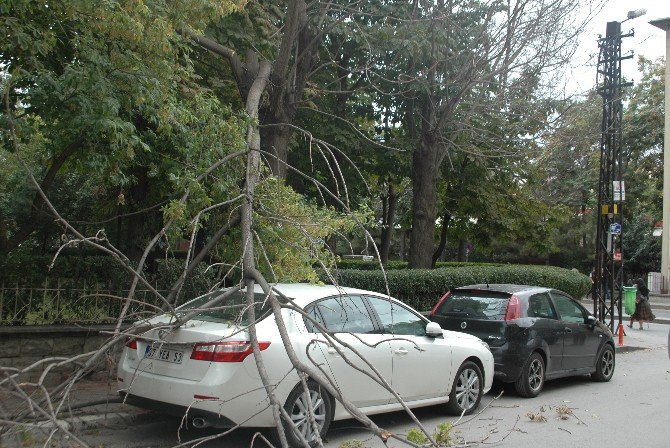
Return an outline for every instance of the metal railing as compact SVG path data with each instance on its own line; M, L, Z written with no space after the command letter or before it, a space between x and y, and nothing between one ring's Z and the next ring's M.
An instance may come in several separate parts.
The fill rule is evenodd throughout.
M115 322L121 311L129 292L128 288L116 288L110 284L76 282L67 279L45 280L41 286L14 284L0 284L0 325L33 325L56 324L96 323ZM124 320L132 321L157 313L162 303L152 291L145 289L137 289L131 302ZM163 295L167 291L158 291Z

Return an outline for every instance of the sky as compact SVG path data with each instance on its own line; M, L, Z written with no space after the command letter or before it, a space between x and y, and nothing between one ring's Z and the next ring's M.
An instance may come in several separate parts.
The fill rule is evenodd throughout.
M665 32L647 22L670 17L670 0L609 0L602 10L596 15L584 32L581 39L581 44L575 56L566 86L566 93L571 94L579 94L587 91L595 86L598 51L597 35L605 35L606 23L610 21L622 21L626 19L628 11L642 8L648 10L645 15L622 23L622 32L626 33L632 29L636 35L622 39L622 54L633 51L635 58L622 61L622 69L623 77L629 80L637 81L641 78L637 68L637 56L642 55L650 59L654 60L665 57Z

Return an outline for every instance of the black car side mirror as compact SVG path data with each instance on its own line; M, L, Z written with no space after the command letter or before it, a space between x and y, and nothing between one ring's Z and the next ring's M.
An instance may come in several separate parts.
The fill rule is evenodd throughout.
M593 327L596 325L597 319L592 315L588 315L586 319L586 323L591 327Z

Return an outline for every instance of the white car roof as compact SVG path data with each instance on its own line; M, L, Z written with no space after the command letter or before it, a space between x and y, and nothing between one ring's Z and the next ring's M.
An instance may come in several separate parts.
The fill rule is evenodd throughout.
M327 297L345 294L370 294L378 296L386 297L385 293L374 292L354 288L331 285L322 285L302 283L279 283L271 285L287 297L292 299L300 306L304 306L316 300ZM259 293L263 291L260 285L256 284L254 290Z

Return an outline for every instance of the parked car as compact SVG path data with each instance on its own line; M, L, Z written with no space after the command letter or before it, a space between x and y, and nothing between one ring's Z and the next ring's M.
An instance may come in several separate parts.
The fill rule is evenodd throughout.
M378 293L356 289L302 284L279 284L274 287L301 308L313 321L294 309L283 308L282 315L293 348L302 362L322 368L345 397L367 415L403 409L389 390L346 362L345 357L358 368L374 377L372 369L343 344L330 344L316 328L317 322L355 349L385 378L410 407L444 404L447 411L453 414L471 414L479 405L482 395L489 391L493 378L493 357L487 345L478 338L458 332L444 331L436 324L401 302ZM177 330L169 331L170 315L162 315L148 321L154 328L127 343L117 368L120 393L129 404L189 418L194 426L231 427L237 425L259 427L274 427L275 423L256 365L246 327L249 323L243 309L247 299L243 290L227 299L226 306L199 312L195 318ZM321 436L325 435L332 420L352 418L348 411L312 378L306 383L311 394L306 393L283 345L276 322L261 290L255 291L258 341L269 378L275 387L274 392L305 438L311 442L316 438L308 419L307 404L311 401ZM219 291L198 298L179 308L178 316L189 310L197 310L216 295ZM290 446L299 446L299 437L287 430Z
M479 337L489 345L495 360L495 379L514 384L518 393L525 397L536 397L543 388L545 380L574 375L590 374L593 380L602 382L611 380L615 366L615 352L612 334L607 326L601 323L580 304L564 292L544 287L504 284L480 284L457 288L443 296L430 312L430 319L438 323L443 329L459 331Z

